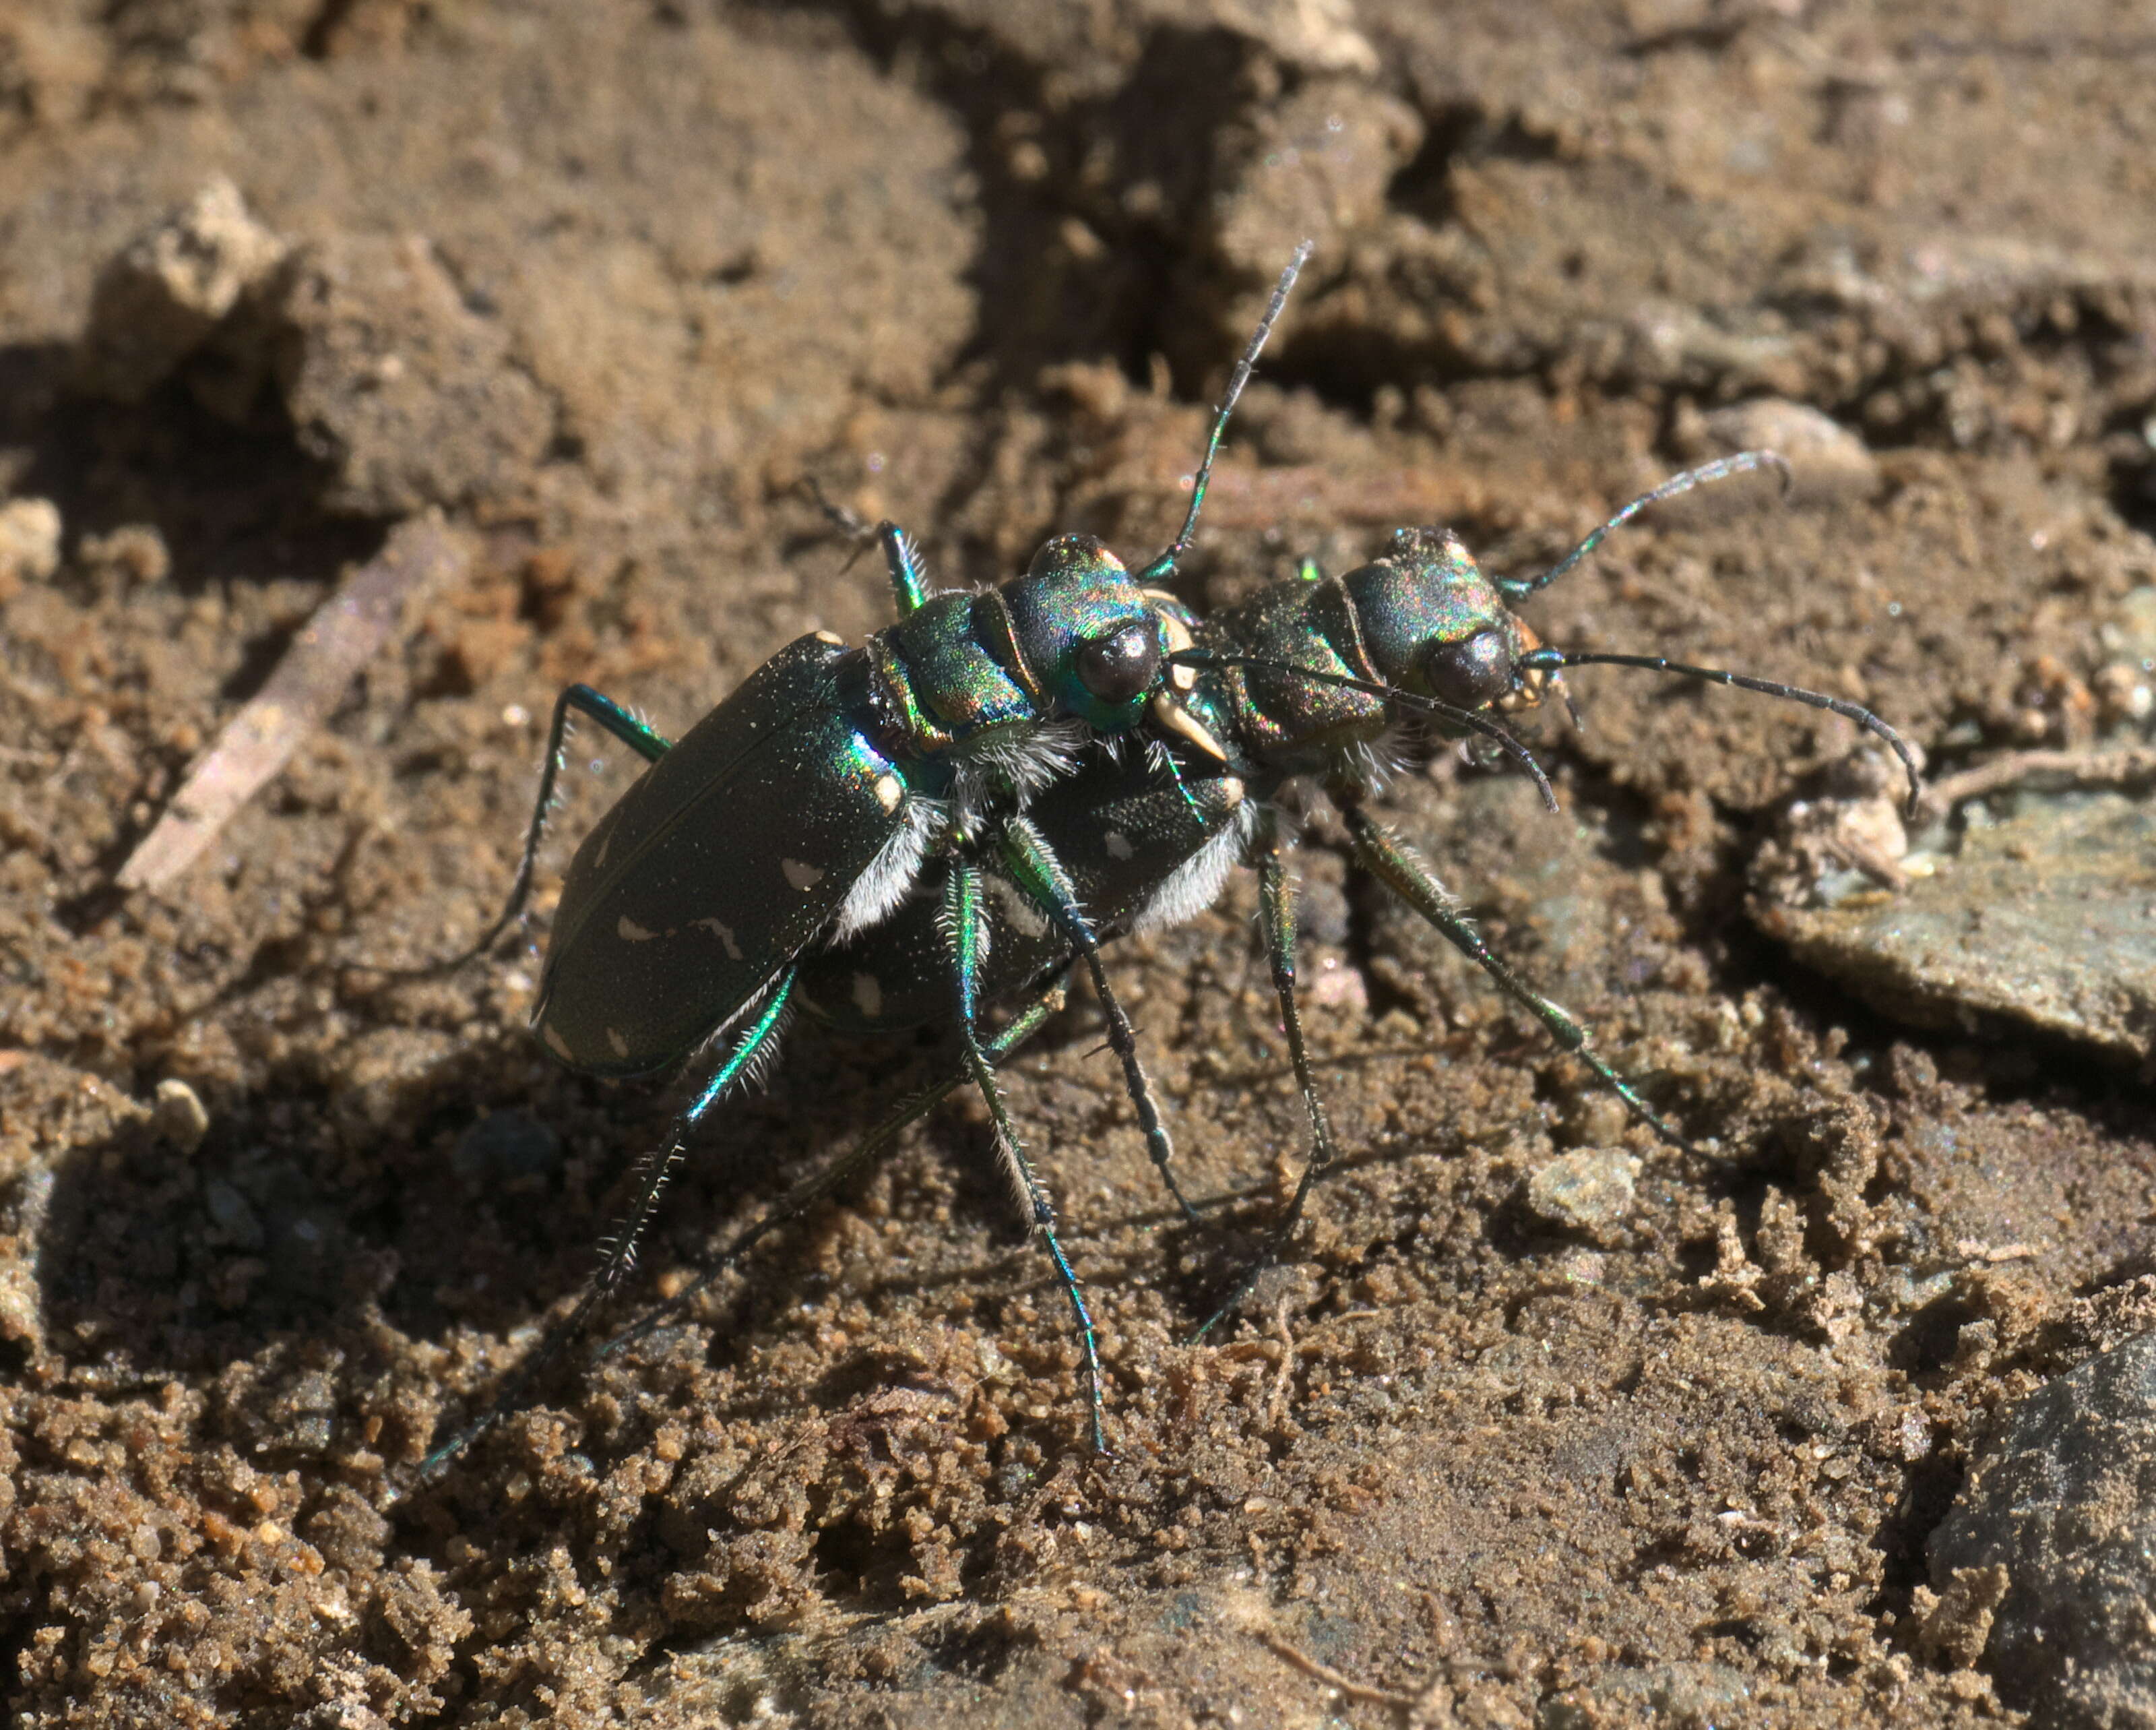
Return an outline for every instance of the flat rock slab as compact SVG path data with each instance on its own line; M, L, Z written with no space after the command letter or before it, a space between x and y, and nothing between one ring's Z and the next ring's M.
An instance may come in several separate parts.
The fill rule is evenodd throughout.
M1928 1546L1936 1594L1922 1636L1952 1660L1988 1659L2003 1699L2030 1712L2035 1726L2116 1730L2156 1725L2156 1632L2146 1608L2156 1579L2150 1559L2156 1537L2156 1336L2142 1335L2049 1383L2011 1408L1973 1462L1968 1482Z
M1810 908L1753 902L1754 919L1806 964L1841 981L1881 1012L1922 1026L1995 1036L2023 1027L2066 1037L2141 1070L2156 1064L2156 804L2107 794L2025 797L2002 820L1970 823L1953 853L1926 857L1935 868L1896 894L1854 877L1839 894L1828 888Z

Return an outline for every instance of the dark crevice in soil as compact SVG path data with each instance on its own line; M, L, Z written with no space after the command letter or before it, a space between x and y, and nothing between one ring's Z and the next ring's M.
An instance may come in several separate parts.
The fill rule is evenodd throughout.
M1945 1519L1962 1485L1965 1470L1959 1462L1932 1456L1910 1467L1905 1475L1903 1496L1875 1532L1872 1545L1884 1563L1881 1588L1866 1605L1867 1613L1877 1619L1891 1614L1906 1626L1917 1587L1929 1583L1929 1568L1927 1552L1930 1536Z
M5 1707L13 1694L10 1685L22 1675L25 1650L35 1639L39 1627L44 1624L36 1608L13 1614L0 1613L0 1707ZM18 1582L8 1594L11 1599L35 1601L37 1594L24 1589L28 1582Z
M1496 113L1478 102L1441 101L1422 107L1426 132L1416 155L1396 172L1388 191L1388 204L1439 229L1457 219L1458 211L1451 183L1453 165L1464 160L1501 160L1533 163L1557 159L1559 147L1556 139L1530 129L1517 115Z
M923 1644L926 1650L943 1669L978 1685L991 1686L1005 1673L1025 1648L1025 1644L989 1619L970 1624L955 1623L929 1630ZM990 1558L984 1546L980 1567L984 1573ZM962 1567L962 1578L970 1570Z
M2145 536L2156 537L2156 461L2146 437L2137 427L2128 435L2111 441L2114 453L2107 461L2108 498L2112 508L2130 528ZM2144 405L2138 416L2146 424L2148 411Z
M322 0L317 10L300 33L300 49L304 57L319 61L331 59L335 49L336 33L351 17L359 0Z

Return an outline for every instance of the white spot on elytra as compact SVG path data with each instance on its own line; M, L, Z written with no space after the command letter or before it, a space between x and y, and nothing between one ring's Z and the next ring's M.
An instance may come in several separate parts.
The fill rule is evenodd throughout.
M896 811L903 798L903 785L896 776L888 774L878 776L875 785L875 790L880 803L887 812Z
M743 956L732 929L715 917L706 917L690 921L691 925L707 929L718 939L729 960L741 961Z
M822 869L786 857L780 861L782 873L789 884L797 890L804 892L814 887L826 873Z
M1104 843L1109 857L1119 862L1128 862L1133 856L1134 850L1127 837L1119 831L1111 830L1105 832Z
M611 846L612 832L609 828L602 838L600 845L593 858L594 868L603 868Z
M652 940L657 934L639 925L624 914L618 920L617 935L624 941L640 943Z
M563 1037L556 1027L550 1023L543 1027L542 1037L547 1046L564 1063L572 1063L575 1061L573 1054Z
M815 640L829 646L843 646L844 639L838 634L825 629L819 629L814 634Z
M872 1020L880 1017L882 1007L882 995L880 984L874 976L863 972L854 975L852 995L855 1005L865 1017Z
M629 1052L629 1043L616 1029L609 1027L606 1029L606 1036L609 1045L617 1058L626 1058Z

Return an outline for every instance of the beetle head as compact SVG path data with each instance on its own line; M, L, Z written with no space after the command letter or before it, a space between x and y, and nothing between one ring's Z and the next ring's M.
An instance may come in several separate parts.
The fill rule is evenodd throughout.
M1507 606L1495 585L1484 575L1457 534L1447 528L1396 530L1389 552L1341 579L1355 605L1365 648L1379 678L1385 682L1462 710L1518 710L1540 703L1548 676L1519 667L1519 657L1540 641Z
M1055 713L1074 716L1097 731L1117 733L1136 725L1163 679L1167 653L1155 610L1122 563L1096 538L1081 533L1051 538L1036 553L1024 576L1003 588L1017 646L1048 706Z

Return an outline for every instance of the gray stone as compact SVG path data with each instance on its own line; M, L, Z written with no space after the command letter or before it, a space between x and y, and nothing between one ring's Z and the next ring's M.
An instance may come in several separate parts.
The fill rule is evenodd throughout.
M1908 878L1898 893L1855 870L1813 872L1804 893L1792 896L1786 852L1763 852L1751 907L1755 921L1809 965L1838 979L1882 1012L1926 1027L1995 1036L2030 1027L2084 1044L2102 1057L2143 1069L2156 1061L2156 805L2112 794L2020 795L1994 817L1974 806L1951 851L1920 851L1885 862Z
M473 307L429 243L413 236L336 235L310 245L292 255L276 283L266 289L273 368L301 445L331 467L326 503L365 515L399 516L426 507L515 497L525 491L555 429L553 406L516 355L508 323Z
M205 1180L203 1200L218 1241L249 1251L260 1249L266 1239L260 1221L244 1195L231 1182L214 1176Z
M2035 1725L2070 1730L2156 1726L2156 1628L2148 1607L2156 1599L2156 1335L2142 1335L2056 1379L2013 1407L1978 1454L1951 1512L1933 1537L1928 1552L1937 1597L1925 1594L1918 1609L1954 1624L1931 1643L1969 1662L1982 1658L2004 1700L2031 1713Z
M465 1130L451 1156L451 1170L460 1177L499 1181L551 1171L561 1164L561 1139L554 1130L523 1111L505 1110L490 1113Z

